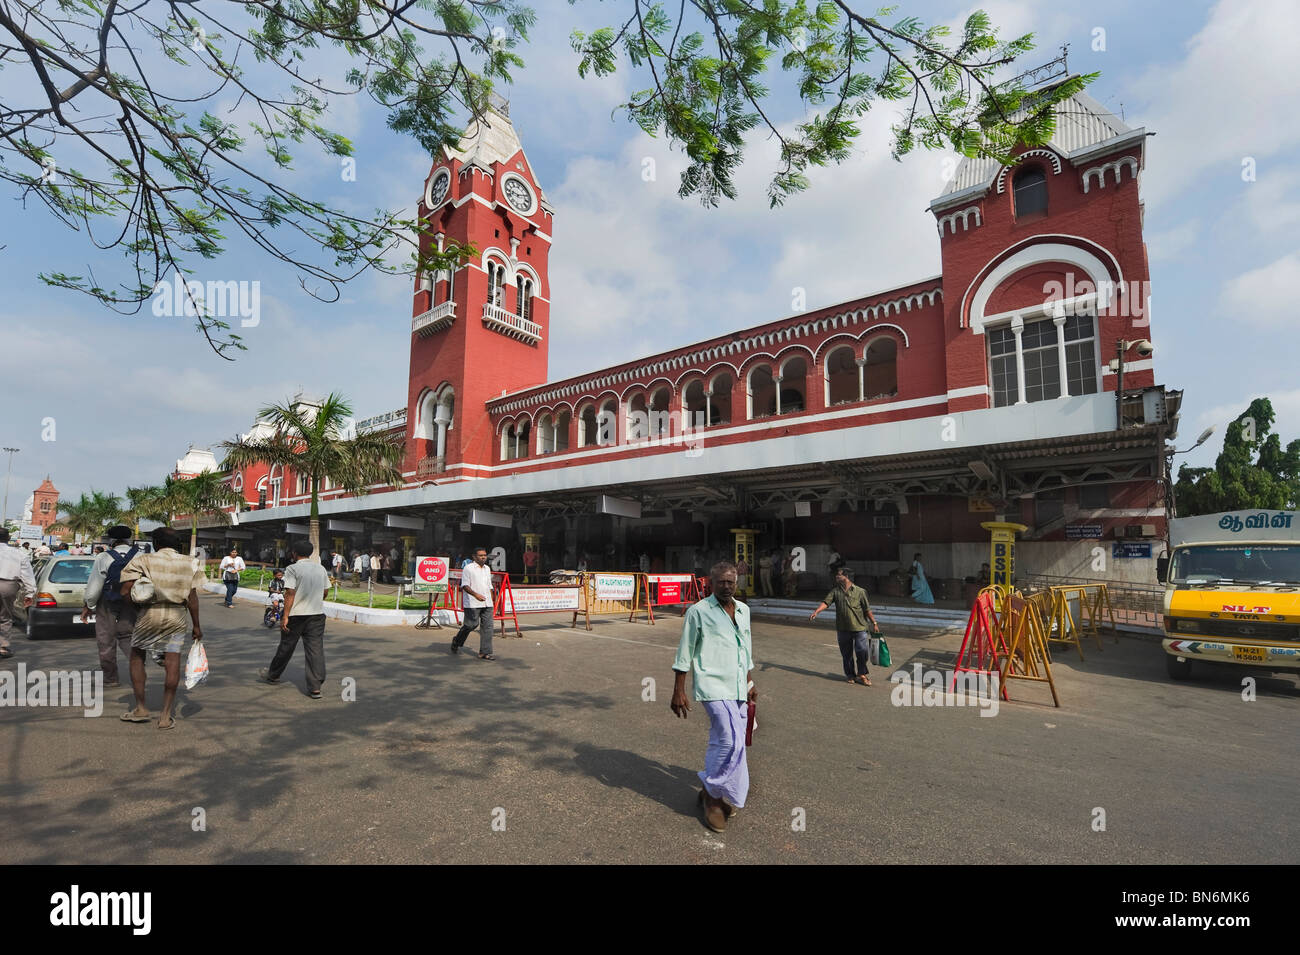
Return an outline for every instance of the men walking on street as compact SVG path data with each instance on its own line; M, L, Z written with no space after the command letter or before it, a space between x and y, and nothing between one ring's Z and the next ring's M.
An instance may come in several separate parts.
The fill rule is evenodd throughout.
M686 719L691 708L686 693L686 674L693 676L694 700L702 702L711 722L704 770L698 774L703 784L699 797L705 824L714 831L723 832L731 813L744 807L750 782L746 756L746 739L749 711L745 703L754 703L758 695L751 682L753 663L749 607L734 600L737 587L737 565L721 560L710 571L712 595L692 605L686 612L681 639L674 663L675 681L670 708L676 716Z
M106 689L120 686L117 656L119 648L129 669L131 656L131 638L137 615L136 605L121 595L121 572L140 550L130 543L131 529L124 525L117 525L107 530L111 547L96 556L84 591L81 621L87 623L90 613L95 615L95 631L100 663Z
M191 627L194 640L202 640L198 608L198 590L204 586L205 576L194 558L179 553L180 537L164 525L151 532L154 553L138 553L120 572L123 596L128 599L136 586L144 579L152 584L153 597L139 611L133 631L130 670L136 706L121 717L124 722L145 723L151 719L145 700L147 654L155 649L163 651L165 672L163 701L158 724L160 731L175 728L173 707L180 671L180 654Z
M0 659L14 656L10 644L13 608L21 593L22 607L30 607L34 601L35 581L30 555L23 549L9 545L10 534L7 529L0 527Z
M308 541L291 544L290 550L291 562L285 571L285 607L281 619L281 637L279 645L269 667L259 671L260 678L267 683L277 685L301 638L304 647L306 687L311 699L322 700L321 688L326 678L326 671L323 641L325 626L324 601L328 595L329 583L328 576L319 560L312 560L313 545Z
M221 575L226 587L225 605L228 609L233 607L233 600L238 588L240 580L240 574L245 570L245 561L239 556L237 548L232 547L228 555L222 559L220 566Z
M496 659L493 653L493 585L491 569L487 566L488 554L484 547L475 548L473 562L462 569L461 585L464 622L452 641L450 651L457 654L471 631L477 628L480 634L479 659L491 661Z
M868 621L873 631L879 629L870 606L866 591L853 583L854 570L846 566L839 569L835 579L835 585L808 618L814 621L819 613L831 606L835 605L837 636L847 682L870 687ZM856 654L856 670L853 664Z

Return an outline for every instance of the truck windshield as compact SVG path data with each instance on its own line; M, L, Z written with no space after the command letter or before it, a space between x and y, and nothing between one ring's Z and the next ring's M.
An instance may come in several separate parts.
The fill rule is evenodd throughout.
M1170 577L1171 583L1188 585L1226 583L1241 584L1300 584L1300 545L1206 545L1180 548L1173 555Z

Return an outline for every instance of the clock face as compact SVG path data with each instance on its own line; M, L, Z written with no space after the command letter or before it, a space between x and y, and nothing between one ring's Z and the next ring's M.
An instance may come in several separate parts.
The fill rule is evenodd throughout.
M526 214L532 210L533 204L533 195L527 184L520 178L512 176L504 181L503 190L510 205L518 211Z
M435 177L430 187L429 204L429 208L435 208L441 204L446 197L449 187L450 178L449 173L445 170L441 170Z

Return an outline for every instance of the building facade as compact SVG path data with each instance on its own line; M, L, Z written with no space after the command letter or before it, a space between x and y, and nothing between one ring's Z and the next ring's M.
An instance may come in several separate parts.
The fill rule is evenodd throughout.
M668 569L688 569L705 552L730 552L732 527L752 528L758 549L802 547L812 573L834 549L862 570L882 577L920 552L933 577L958 578L976 573L988 549L981 523L998 517L1027 524L1019 569L1064 577L1151 580L1165 526L1166 440L1175 434L1179 398L1157 383L1150 345L1149 278L1140 187L1147 132L1130 127L1082 92L1060 108L1057 133L1046 146L1020 151L1011 165L965 159L930 207L941 252L942 273L565 380L548 381L547 349L551 318L548 264L554 215L502 104L469 128L458 148L435 156L419 204L426 246L473 242L480 254L454 270L416 276L406 407L356 423L357 429L387 431L405 443L404 486L353 498L326 488L321 514L363 529L335 539L345 547L397 538L385 525L388 514L424 517L415 547L454 551L489 538L514 563L525 533L539 534L544 564L573 566L584 553L609 566L631 566L643 552ZM241 519L242 532L282 537L306 512L303 480L250 470L231 477L254 511Z

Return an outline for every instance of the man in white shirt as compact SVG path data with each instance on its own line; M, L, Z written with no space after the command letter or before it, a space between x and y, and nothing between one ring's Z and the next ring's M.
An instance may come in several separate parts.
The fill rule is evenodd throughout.
M335 552L332 559L332 571L333 577L337 580L342 578L344 559L340 552Z
M220 572L226 587L225 607L233 608L233 600L239 585L240 575L245 568L245 561L239 556L237 548L232 547L228 555L222 559L220 566Z
M321 561L312 558L313 545L308 541L291 544L290 555L294 559L285 570L285 607L281 620L281 640L269 668L259 670L259 677L266 683L277 685L301 638L306 662L305 680L310 698L317 700L323 699L321 689L326 677L323 641L325 626L324 600L328 597L329 581Z
M24 607L30 607L34 601L35 587L34 573L29 555L23 549L9 545L9 531L0 526L0 658L13 657L9 642L13 607L21 592Z
M480 633L479 659L492 661L496 659L493 653L493 585L491 569L487 565L488 555L485 548L479 547L474 552L474 561L461 570L462 605L464 616L464 623L452 641L450 652L458 653L471 631L477 628Z

